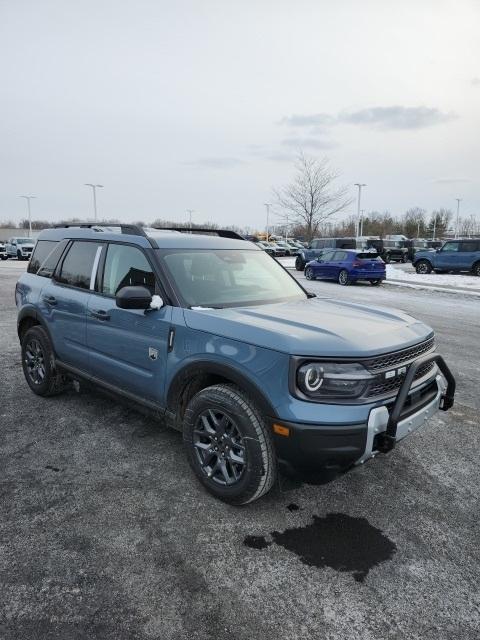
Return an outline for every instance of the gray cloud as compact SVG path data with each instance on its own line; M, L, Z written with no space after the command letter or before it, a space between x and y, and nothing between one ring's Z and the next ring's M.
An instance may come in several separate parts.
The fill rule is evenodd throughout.
M444 177L446 178L441 178L435 179L431 182L433 182L437 184L449 184L468 183L472 181L468 178L456 177L449 178L451 177Z
M269 160L276 162L292 162L295 158L294 154L290 153L280 152L274 152L264 157Z
M386 107L377 107L369 108L353 112L340 114L338 120L341 122L371 126L375 128L390 129L419 129L449 121L456 117L453 113L446 113L442 112L436 108L430 108L422 106L418 107L406 107L397 105Z
M480 78L478 77L474 77L473 79L472 77L471 84L475 87L480 87Z
M330 149L335 147L336 145L333 141L321 139L310 137L293 137L282 140L282 145L298 148L326 149Z
M218 169L231 169L239 166L244 164L244 161L238 158L228 157L208 157L204 158L201 158L196 161L183 163L191 166L195 166L203 168Z
M447 122L457 117L454 113L445 113L436 108L422 106L416 107L407 107L400 105L394 105L385 107L372 107L350 112L346 111L339 113L336 117L326 114L296 115L284 118L279 122L294 127L321 127L317 129L311 129L310 134L323 133L325 127L337 124L344 124L363 125L373 128L397 130L414 129L419 129Z
M322 113L305 115L295 114L288 117L284 117L279 123L294 127L315 126L321 126L330 125L335 123L335 118L329 114Z

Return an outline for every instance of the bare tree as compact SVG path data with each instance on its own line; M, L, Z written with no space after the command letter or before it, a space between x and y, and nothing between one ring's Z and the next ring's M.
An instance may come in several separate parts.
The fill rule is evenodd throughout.
M273 189L276 202L282 210L281 217L285 219L288 217L289 222L303 227L308 240L315 236L321 224L336 213L344 210L352 201L348 196L348 190L346 186L335 187L334 183L339 175L336 171L330 168L328 159L324 158L320 160L306 155L301 151L297 157L295 164L296 173L292 183L279 189Z

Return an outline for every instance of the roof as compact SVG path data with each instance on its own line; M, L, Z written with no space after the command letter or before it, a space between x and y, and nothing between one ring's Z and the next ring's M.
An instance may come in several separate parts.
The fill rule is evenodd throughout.
M165 229L141 228L132 225L86 226L70 226L66 225L44 230L39 235L38 240L86 239L91 240L114 241L122 241L126 243L135 244L143 248L178 249L227 249L262 250L253 243L245 240L220 237L216 235L203 235L196 233L182 233L178 231Z

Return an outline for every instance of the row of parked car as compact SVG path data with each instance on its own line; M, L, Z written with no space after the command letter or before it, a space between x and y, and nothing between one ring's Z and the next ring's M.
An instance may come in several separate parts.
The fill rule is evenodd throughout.
M16 258L20 260L29 260L31 256L35 243L34 239L27 237L12 237L5 243L0 242L0 260L6 260L9 258Z

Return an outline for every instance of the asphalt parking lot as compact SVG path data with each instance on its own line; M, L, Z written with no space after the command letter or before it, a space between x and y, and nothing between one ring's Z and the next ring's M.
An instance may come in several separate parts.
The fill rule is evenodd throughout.
M363 639L477 640L480 634L479 499L480 324L478 299L438 292L363 285L343 288L333 283L307 283L317 294L401 308L435 327L438 345L457 377L458 390L455 408L439 415L392 452L325 484L284 482L262 500L242 509L230 507L207 495L196 482L183 455L181 437L133 409L97 391L83 389L45 400L31 394L22 376L13 291L16 280L26 265L0 262L0 345L4 363L0 371L0 639L17 639L243 639Z

